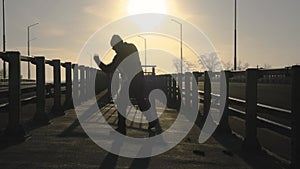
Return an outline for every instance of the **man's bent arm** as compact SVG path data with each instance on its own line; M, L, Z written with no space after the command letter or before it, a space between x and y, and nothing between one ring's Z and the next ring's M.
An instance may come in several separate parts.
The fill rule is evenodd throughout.
M99 63L101 64L98 64L99 67L103 72L107 73L111 73L116 70L118 63L117 65L117 60L115 56L113 60L110 64L107 65L102 62Z

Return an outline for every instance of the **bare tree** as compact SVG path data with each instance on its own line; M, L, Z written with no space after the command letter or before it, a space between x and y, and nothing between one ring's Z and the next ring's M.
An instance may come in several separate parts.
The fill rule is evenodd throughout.
M250 67L250 64L246 62L246 63L241 62L243 61L239 61L237 66L237 70L245 70ZM233 64L229 61L227 62L222 62L224 69L225 70L233 70Z
M177 73L179 73L181 69L181 63L179 62L182 62L178 59L173 59L173 64L175 67Z
M202 64L205 69L205 70L212 71L218 71L222 70L222 63L221 61L215 52L210 53L201 55L200 56L198 59L199 59L199 63Z
M227 70L233 70L233 64L230 62L222 62L223 66L224 69Z
M260 69L269 69L273 67L269 64L264 63L263 66L261 66L257 65L257 68Z
M249 63L245 62L247 63L243 63L242 61L239 61L237 66L237 70L247 70L245 69L249 68L250 64L249 66Z
M269 69L273 67L269 64L265 63L263 66L264 69Z
M195 66L194 64L189 62L185 60L183 60L182 70L184 74L184 72L189 72L194 71L192 70L196 67ZM181 70L181 60L176 58L177 59L173 59L173 63L175 67L177 73L179 73Z

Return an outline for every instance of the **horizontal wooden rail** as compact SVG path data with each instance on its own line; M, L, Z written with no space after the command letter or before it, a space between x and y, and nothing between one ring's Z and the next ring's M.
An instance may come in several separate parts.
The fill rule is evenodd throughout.
M22 98L21 101L21 105L23 106L29 104L35 103L36 101L37 96L35 94L34 96L30 96ZM27 94L31 93L36 92L36 87L29 87L21 90L22 92L22 94ZM48 97L53 97L53 95L52 91L49 91L49 89L52 90L53 88L53 84L49 84L45 86L50 88L46 89L48 90L45 90L46 94L45 96ZM9 104L8 102L5 102L0 104L0 112L4 112L8 113L7 110L7 106L8 108ZM62 86L62 92L64 95L66 91L65 87L65 84L63 85ZM3 95L1 94L8 94L8 91L2 91L4 92L0 92L1 98L5 98L1 96Z
M291 125L288 125L277 122L258 115L257 117L260 123L260 126L268 128L283 135L291 137ZM271 106L263 104L257 103L258 110L258 114L260 114L260 111L266 111L271 115L276 117L277 116L283 116L281 115L287 116L291 119L291 111L289 110L284 109ZM242 106L240 107L245 107L245 105L246 101L244 100L231 97L229 97L230 107L229 105L230 114L244 119L245 117L246 112L242 110L233 107L231 106L237 105ZM221 95L211 93L213 94L211 94L213 98L217 98ZM204 95L204 91L198 91L199 95Z

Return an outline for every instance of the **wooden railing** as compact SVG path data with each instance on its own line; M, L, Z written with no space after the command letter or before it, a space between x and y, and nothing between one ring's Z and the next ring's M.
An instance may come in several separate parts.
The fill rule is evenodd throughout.
M261 145L257 136L257 129L263 127L288 137L291 139L291 168L299 168L299 154L298 156L300 141L299 143L300 107L300 66L294 66L289 68L268 70L262 69L248 69L245 71L233 72L235 71L213 72L194 72L193 74L199 83L204 83L202 89L198 91L200 98L200 102L203 103L203 112L199 112L203 120L206 119L211 108L222 109L223 115L217 130L226 133L231 133L231 130L229 122L229 116L235 116L245 120L245 135L243 143L243 148L250 150L257 150L261 149ZM189 81L185 79L191 73L187 73L184 75L177 75L177 82L173 79L171 75L160 75L160 82L162 89L166 94L168 99L168 106L171 107L178 108L181 98L190 103L192 93L188 93L191 88L187 88ZM270 84L267 88L272 87L276 88L276 85L288 84L291 95L290 98L282 98L282 101L290 100L290 106L285 106L284 108L258 102L258 85L263 85L265 84ZM228 94L232 91L229 90L231 83L237 83L245 86L244 99L232 97ZM181 90L179 88L179 83L186 83ZM212 88L219 88L218 93L213 92ZM284 96L277 95L273 93L275 97L279 98ZM215 85L214 81L219 81L219 85ZM224 100L219 98L223 95Z
M95 69L81 65L73 64L70 62L61 63L61 60L46 60L44 56L32 57L23 56L18 52L6 52L0 54L0 58L8 63L9 71L8 86L8 90L0 92L0 98L8 98L7 102L0 104L0 111L8 113L8 123L5 132L6 136L17 137L23 137L24 131L20 122L20 118L21 106L30 103L36 103L36 107L33 122L38 125L47 124L49 123L49 115L45 108L46 96L53 96L53 105L50 114L57 116L58 115L63 115L65 110L73 107L73 101L74 97L80 98L81 102L83 97L87 96L87 92L101 92L98 90L103 90L108 87L105 85L96 86L96 90L90 90L88 81L91 81L92 74L96 73L101 75L97 77L97 82L99 78L105 80L105 76ZM30 62L36 66L36 78L34 86L27 87L23 87L21 81L21 61ZM46 77L45 66L50 65L53 69L53 84L46 84ZM62 83L61 78L61 68L65 68L65 83ZM61 103L61 97L64 92L65 96L65 100L63 106ZM27 97L23 95L29 93L36 93Z
M199 94L200 100L203 104L203 112L199 112L204 120L206 118L211 107L218 108L223 106L224 110L222 118L217 130L227 133L231 133L229 121L229 116L237 116L245 120L245 135L243 147L247 149L260 149L261 146L257 137L257 128L262 126L291 138L291 168L299 168L299 149L300 143L299 139L300 121L300 66L294 66L290 68L271 70L248 69L243 72L233 72L227 71L221 72L198 72L175 75L159 75L147 77L149 91L155 88L163 89L167 97L167 106L178 109L182 100L186 107L193 107L199 105L195 101ZM33 121L39 124L48 124L49 120L47 112L45 112L45 99L47 95L46 91L50 88L53 92L54 102L51 113L58 115L63 115L66 108L72 108L74 100L87 100L88 92L98 92L108 87L106 76L98 72L99 76L96 79L96 89L91 91L90 81L97 71L96 69L68 62L62 64L60 60L46 60L45 57L31 57L21 56L19 52L6 52L0 54L0 58L7 62L9 66L8 91L0 92L1 97L8 97L8 102L0 105L0 109L7 108L9 118L6 133L11 136L17 136L22 135L22 129L20 123L20 113L22 102L26 102L26 98L21 98L23 92L36 92L34 99L36 102L36 110ZM282 108L258 102L258 83L269 83L271 84L282 83L290 85L291 99L290 108ZM31 62L36 65L36 87L28 88L21 89L21 61ZM245 99L230 97L229 87L231 82L245 83ZM50 65L53 69L53 84L49 85L45 84L45 65ZM200 82L204 82L203 90L199 90L199 84L189 85L193 76ZM219 79L222 83L218 86L219 92L213 94L214 80ZM65 84L61 83L61 67L65 68L66 75ZM64 105L61 105L62 88L64 85L66 98ZM196 89L197 94L193 93ZM221 97L226 99L217 99ZM242 109L237 108L242 106Z

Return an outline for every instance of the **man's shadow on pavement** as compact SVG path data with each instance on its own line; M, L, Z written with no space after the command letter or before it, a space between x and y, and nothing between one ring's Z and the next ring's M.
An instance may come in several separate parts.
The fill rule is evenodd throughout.
M112 153L108 153L102 162L100 168L98 169L112 169L116 168L118 159L120 157L117 155ZM132 162L129 168L130 169L147 169L149 166L151 159L151 157L146 157L148 158L135 158ZM115 141L114 142L112 146L114 151L115 152L120 152L120 150L123 144L121 140L117 140ZM143 146L140 150L138 154L139 155L146 153L147 154L151 153L152 149L152 147L150 146Z

